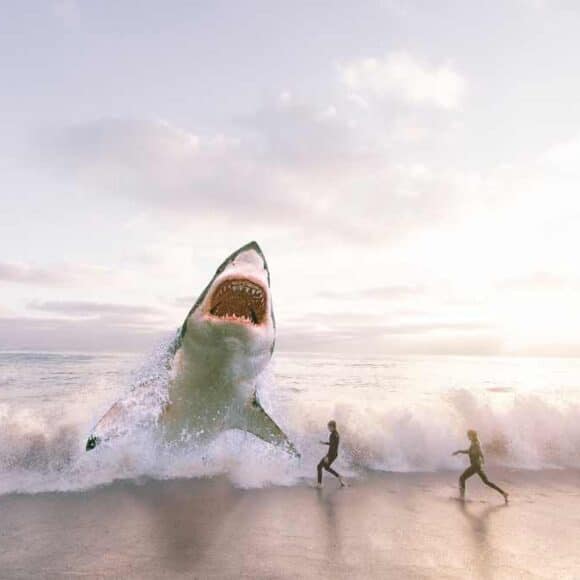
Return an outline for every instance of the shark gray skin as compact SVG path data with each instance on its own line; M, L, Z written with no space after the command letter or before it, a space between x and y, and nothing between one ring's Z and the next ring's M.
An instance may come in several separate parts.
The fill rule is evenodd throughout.
M200 439L208 439L225 430L238 429L248 432L267 442L281 446L298 457L297 450L277 424L266 412L259 401L258 388L265 375L274 350L276 329L270 289L270 273L264 256L257 242L250 242L233 253L222 263L191 309L168 350L166 360L169 376L168 398L159 417L159 421L169 439L179 438L184 432L190 432ZM130 420L130 411L134 403L129 400L121 400L113 405L97 424L87 441L86 450L90 450L103 440L110 440L124 431L123 423Z

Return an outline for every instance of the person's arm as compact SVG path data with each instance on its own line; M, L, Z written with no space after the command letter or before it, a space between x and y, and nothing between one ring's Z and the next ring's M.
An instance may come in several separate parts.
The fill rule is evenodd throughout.
M452 456L455 456L459 454L468 454L469 452L469 450L458 450L454 452L453 451Z
M330 442L319 441L320 444L328 446L330 445Z

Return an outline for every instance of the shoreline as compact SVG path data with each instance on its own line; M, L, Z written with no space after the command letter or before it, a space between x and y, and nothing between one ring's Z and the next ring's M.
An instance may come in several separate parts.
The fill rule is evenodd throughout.
M0 497L1 544L0 569L2 578L122 577L127 578L385 578L573 578L580 572L580 559L574 537L580 521L580 472L572 470L537 472L494 469L489 475L511 493L507 507L500 496L475 479L468 481L466 503L458 501L456 482L459 472L389 474L370 472L341 490L332 477L324 477L325 488L317 490L308 484L247 490L233 487L226 478L123 481L85 491L12 494Z

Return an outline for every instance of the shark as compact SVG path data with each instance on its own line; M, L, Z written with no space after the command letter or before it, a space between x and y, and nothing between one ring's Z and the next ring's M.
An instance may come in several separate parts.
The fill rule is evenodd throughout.
M282 447L294 456L299 456L297 449L284 432L261 405L259 394L260 386L270 375L269 368L276 341L276 327L270 285L270 272L264 255L257 242L253 241L235 251L224 260L192 307L168 348L164 358L168 377L167 398L162 401L158 420L168 438L179 438L184 432L194 434L197 438L207 440L226 430L237 429L250 433L266 442ZM94 427L86 443L86 451L94 449L99 443L113 439L126 430L126 423L131 420L131 411L135 404L135 396L129 396L116 402Z

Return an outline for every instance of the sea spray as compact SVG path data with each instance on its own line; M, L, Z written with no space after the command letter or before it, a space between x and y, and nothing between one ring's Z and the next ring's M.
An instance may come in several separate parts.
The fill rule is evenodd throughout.
M0 493L80 490L122 479L228 476L239 487L290 485L312 476L317 462L327 449L317 442L327 436L325 425L331 417L337 420L342 440L337 469L355 478L368 470L413 471L461 470L465 463L449 454L456 449L467 446L465 431L471 427L479 430L488 464L530 469L580 467L580 404L577 385L578 365L575 361L547 361L541 373L529 373L523 361L469 361L435 357L377 360L348 360L296 355L281 357L263 389L262 402L297 443L303 458L299 460L243 431L227 431L203 443L194 432L183 433L181 440L168 443L155 420L166 399L168 375L163 346L134 373L124 367L134 363L134 356L123 366L116 357L19 355L17 364L6 354L0 354L0 369L11 381L0 402ZM105 407L109 400L129 390L132 394L131 420L119 437L86 454L83 444L94 420L95 400ZM524 380L531 376L537 383Z

